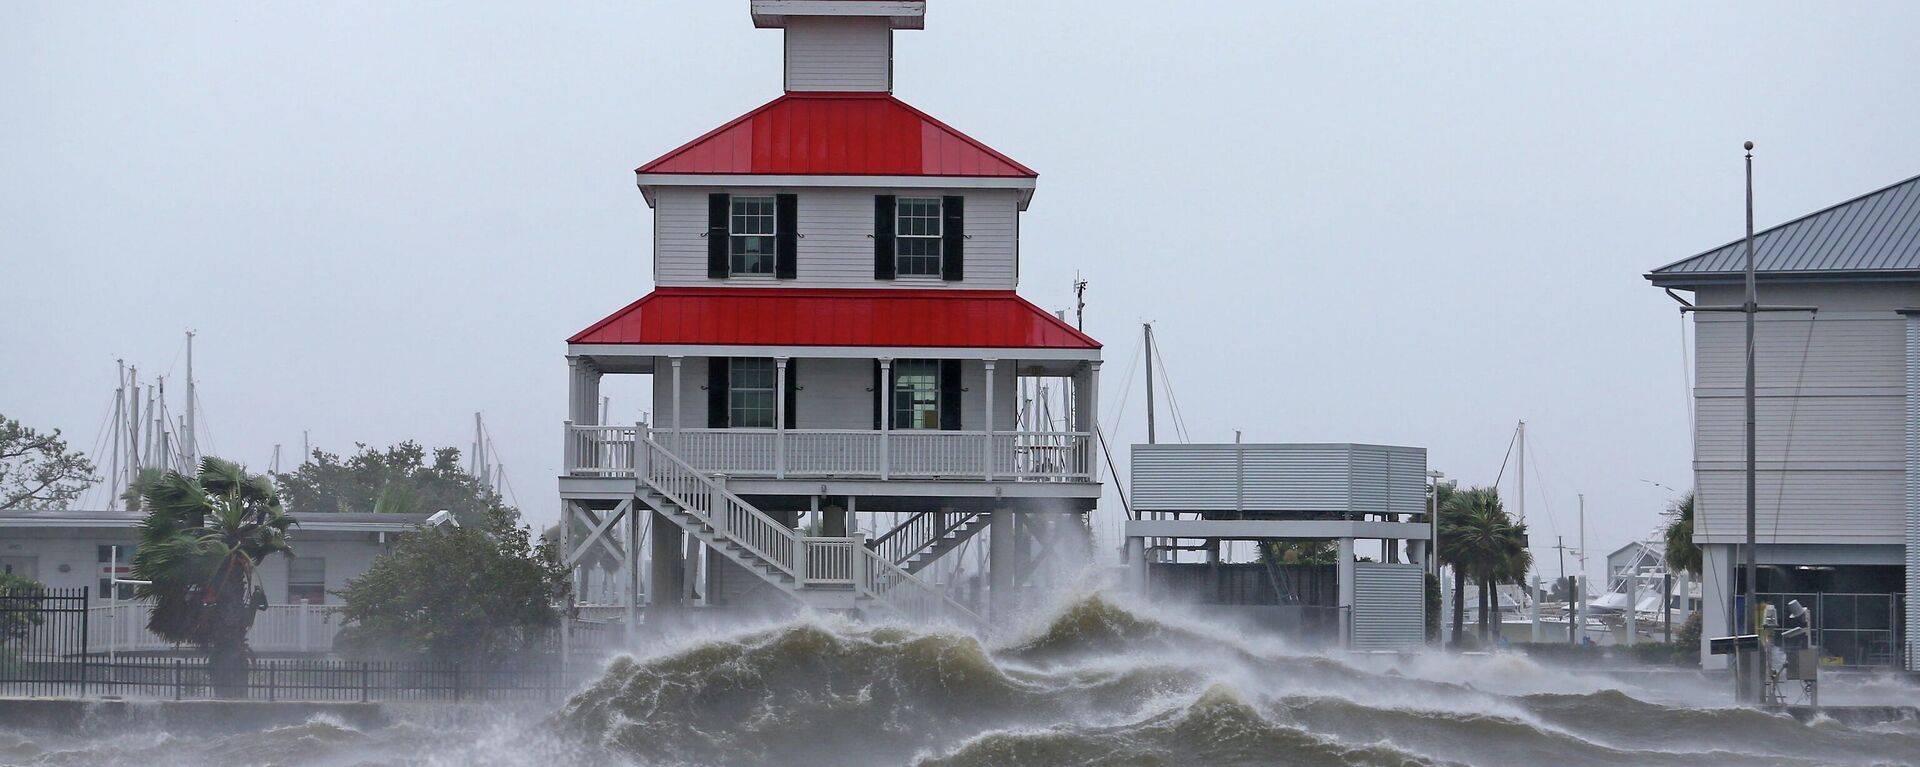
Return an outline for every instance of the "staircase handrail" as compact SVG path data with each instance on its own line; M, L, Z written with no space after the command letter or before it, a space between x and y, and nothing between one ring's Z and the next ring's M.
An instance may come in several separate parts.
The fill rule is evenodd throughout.
M643 436L646 447L646 461L636 469L636 474L647 486L671 500L702 522L727 535L731 540L798 581L804 581L804 571L796 566L794 552L803 543L797 532L769 516L655 441L649 433ZM713 508L717 499L723 506L723 513L715 516ZM676 476L657 476L663 466ZM695 487L705 489L704 493L690 493Z
M983 628L987 625L985 620L962 603L891 562L871 549L861 547L858 551L864 577L857 579L858 587L901 616L913 620L925 620L935 618L944 611L962 618L974 628ZM915 609L923 605L932 606L931 610Z
M902 565L979 516L982 512L952 512L924 511L913 515L891 530L868 543L868 548L880 553L895 565ZM923 538L899 544L895 539L912 532L916 526L930 532ZM948 514L952 520L946 525L924 525L920 522L936 514ZM898 551L889 551L890 547Z

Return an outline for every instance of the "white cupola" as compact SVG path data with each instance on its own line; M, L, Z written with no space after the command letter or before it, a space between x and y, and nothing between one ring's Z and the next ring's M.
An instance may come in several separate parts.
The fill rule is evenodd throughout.
M785 35L784 58L784 87L787 92L892 92L893 82L892 34L895 29L924 29L925 0L751 0L751 12L756 28L783 28Z

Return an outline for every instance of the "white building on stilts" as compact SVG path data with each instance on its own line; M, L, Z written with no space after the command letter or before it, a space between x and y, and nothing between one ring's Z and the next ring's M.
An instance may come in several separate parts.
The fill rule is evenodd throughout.
M1019 219L1035 192L1035 172L892 96L894 31L923 27L924 1L751 0L753 23L785 33L785 94L637 169L637 184L654 213L654 291L567 339L572 379L561 490L568 562L618 561L629 621L692 606L769 605L972 619L1006 611L1061 520L1081 525L1101 493L1094 440L1100 344L1017 295ZM652 376L652 423L600 424L600 379L625 374ZM1053 378L1052 391L1067 392L1064 420L1022 426L1018 393L1025 378ZM966 589L925 576L954 571L952 554L984 530L988 578L969 571Z

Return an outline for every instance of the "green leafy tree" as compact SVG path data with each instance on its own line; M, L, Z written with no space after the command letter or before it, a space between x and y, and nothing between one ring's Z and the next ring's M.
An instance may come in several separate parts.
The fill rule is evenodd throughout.
M434 527L401 536L390 554L377 558L364 574L351 580L339 591L345 623L335 645L351 656L366 658L420 657L484 668L506 659L541 650L559 624L568 580L557 547L550 541L532 544L529 529L517 526L515 516L495 508L480 527Z
M143 501L147 512L142 522L132 570L135 578L149 582L136 588L136 596L155 601L147 628L166 640L206 650L212 684L222 697L241 697L245 695L248 655L247 636L258 612L265 609L266 598L256 576L259 564L274 553L293 555L288 532L297 521L282 509L273 484L264 475L251 475L235 462L209 457L202 460L197 476L168 472L148 489Z
M1298 540L1276 540L1267 542L1261 549L1261 554L1269 563L1293 565L1332 565L1338 562L1338 543L1332 540L1300 539Z
M11 645L24 639L33 628L42 624L43 619L36 610L45 594L45 587L38 581L11 573L0 573L0 594L10 598L4 611L0 611L0 645Z
M94 475L95 466L83 453L69 450L58 428L49 433L42 433L0 414L0 510L59 507L78 497L98 480Z
M466 527L484 527L492 513L499 510L516 519L519 512L506 504L499 494L466 471L457 448L434 449L430 459L425 449L416 442L407 441L380 451L356 442L356 453L345 458L316 449L307 461L293 471L275 476L290 509L297 514L341 512L429 513L447 508Z
M1695 495L1690 492L1680 500L1675 518L1669 522L1664 533L1666 563L1671 571L1683 571L1697 575L1702 572L1702 552L1694 541L1694 523Z
M120 499L127 511L139 511L142 507L144 497L147 491L157 484L160 480L167 473L166 469L155 467L140 468L136 473L135 477L126 489L122 491Z

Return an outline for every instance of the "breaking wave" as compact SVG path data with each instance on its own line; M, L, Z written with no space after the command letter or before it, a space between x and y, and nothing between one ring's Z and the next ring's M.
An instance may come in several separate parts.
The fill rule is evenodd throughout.
M1825 718L1809 722L1726 705L1719 689L1705 690L1695 674L1666 687L1538 666L1520 656L1330 656L1164 608L1140 609L1118 598L1095 594L1070 601L1016 634L988 640L955 631L855 623L821 615L764 626L665 638L649 654L614 659L593 682L556 709L501 711L475 707L395 709L393 726L363 731L326 719L259 732L212 737L143 732L98 734L63 742L6 734L0 723L0 765L320 765L324 767L409 767L433 765L917 765L928 767L987 765L1355 765L1400 767L1454 765L1880 765L1920 761L1920 721L1856 725Z

